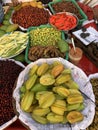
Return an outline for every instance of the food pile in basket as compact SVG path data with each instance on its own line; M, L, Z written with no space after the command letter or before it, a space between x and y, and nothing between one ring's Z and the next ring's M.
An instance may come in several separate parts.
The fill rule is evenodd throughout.
M71 70L66 68L65 68L63 64L58 62L56 62L51 63L53 64L43 63L39 66L36 64L32 67L28 73L28 77L26 81L25 80L20 88L20 98L21 96L20 102L20 106L22 110L26 112L31 114L32 118L36 121L42 124L53 123L51 124L60 123L64 123L64 124L68 122L72 124L83 120L84 119L84 115L80 112L84 109L84 99L80 91L79 92L79 87L78 85L73 79L71 75Z
M21 72L17 80L15 90L14 88L13 97L15 99L16 107L15 112L16 110L18 114L19 112L19 117L22 122L26 125L27 125L29 129L37 128L40 127L40 130L44 130L47 126L50 130L51 127L60 128L68 128L73 127L74 130L76 129L72 126L74 125L79 129L83 128L84 129L88 127L93 119L94 115L94 111L95 107L93 91L92 92L92 87L86 76L83 72L66 60L62 58L49 58L47 59L40 59L27 65L25 69ZM84 89L84 85L86 85L85 87Z

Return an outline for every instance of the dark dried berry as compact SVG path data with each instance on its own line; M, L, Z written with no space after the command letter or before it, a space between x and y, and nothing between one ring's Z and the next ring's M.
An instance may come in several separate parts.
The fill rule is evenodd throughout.
M24 68L20 66L13 61L9 60L11 61L7 60L5 61L0 60L0 126L12 119L15 115L13 108L12 101L12 96L14 85L15 82L19 74L23 69Z

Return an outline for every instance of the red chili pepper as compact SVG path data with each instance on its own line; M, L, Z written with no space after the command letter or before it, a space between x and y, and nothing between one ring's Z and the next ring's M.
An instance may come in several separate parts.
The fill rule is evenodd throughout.
M58 29L63 30L69 30L73 28L74 26L75 28L76 22L77 22L75 17L74 16L66 15L65 13L63 14L57 14L53 15L53 18L51 15L50 22L50 23L58 28Z

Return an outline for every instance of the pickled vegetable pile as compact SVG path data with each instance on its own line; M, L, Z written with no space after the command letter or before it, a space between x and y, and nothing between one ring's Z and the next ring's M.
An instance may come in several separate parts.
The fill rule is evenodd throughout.
M77 20L75 16L70 14L64 13L58 13L54 15L52 15L49 19L49 23L58 29L61 30L67 31L73 29L75 26L76 28L77 22Z
M31 46L36 45L41 45L45 46L50 45L56 45L57 41L61 40L62 38L61 32L51 27L43 27L45 28L40 28L32 29L30 32L30 44Z

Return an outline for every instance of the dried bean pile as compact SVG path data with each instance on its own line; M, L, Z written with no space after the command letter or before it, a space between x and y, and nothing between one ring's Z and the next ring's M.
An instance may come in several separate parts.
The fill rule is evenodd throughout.
M49 11L44 9L45 8L40 8L29 6L25 6L23 7L19 10L14 12L12 16L12 22L17 24L24 28L27 28L33 26L38 26L42 24L47 24L49 19L50 15Z
M0 126L2 125L13 118L15 116L12 104L12 94L15 81L19 74L23 69L22 67L18 65L15 62L7 60L5 61L0 61Z
M52 4L52 7L55 12L55 13L67 11L66 12L74 13L79 19L82 19L82 17L80 13L78 8L71 2L65 1L61 1L63 2L58 2L54 4Z

